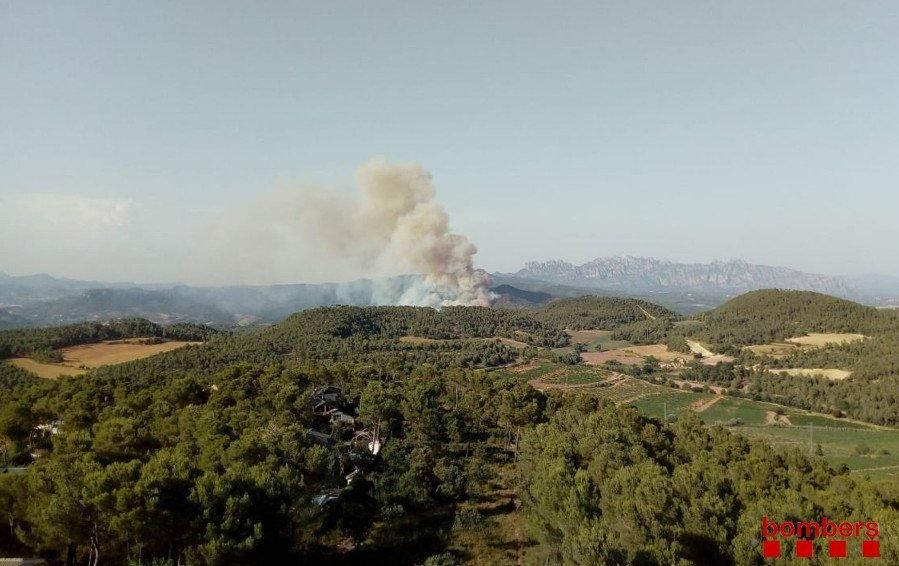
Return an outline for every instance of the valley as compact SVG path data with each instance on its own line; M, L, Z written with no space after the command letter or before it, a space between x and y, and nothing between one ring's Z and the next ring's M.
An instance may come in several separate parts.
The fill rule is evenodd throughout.
M124 557L133 541L126 533L138 531L147 553L157 554L174 545L184 557L198 562L302 557L313 563L395 560L409 564L446 557L476 564L551 561L565 550L552 536L558 501L580 501L565 514L595 504L627 506L651 501L632 497L635 490L668 490L668 508L652 512L690 526L690 507L713 498L723 514L754 525L758 508L780 504L792 489L786 478L818 486L802 493L804 503L833 514L847 508L893 514L890 487L899 481L899 435L894 364L899 350L897 315L813 293L761 291L740 296L715 310L689 317L639 299L588 296L554 300L535 310L471 307L328 307L303 310L270 327L229 333L190 323L163 325L136 319L0 332L0 381L9 395L0 402L0 426L10 473L0 475L0 496L23 503L12 511L11 519L25 538L0 537L0 545L17 550L39 540L45 556L57 560L66 550L45 534L85 520L104 522L107 553ZM644 533L643 553L657 543L690 557L712 544L735 562L751 529L737 522L695 541L680 531L653 534L635 522L629 528ZM194 517L199 505L227 514L229 531L210 534ZM599 525L607 540L603 550L633 561L634 545ZM277 547L236 545L261 527L281 533ZM127 507L89 494L95 485L110 486L129 500ZM47 517L38 510L63 503L90 512ZM45 366L79 375L40 379ZM159 520L181 523L178 533L156 529ZM91 542L75 533L73 543L85 553ZM599 491L567 491L583 480ZM255 504L234 507L235 497ZM171 497L157 504L158 489ZM738 494L720 499L721 488ZM884 553L899 551L886 541Z

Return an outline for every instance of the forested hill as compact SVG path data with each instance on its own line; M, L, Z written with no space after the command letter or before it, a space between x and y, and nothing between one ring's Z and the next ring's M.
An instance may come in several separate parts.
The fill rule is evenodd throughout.
M493 512L510 521L530 521L536 541L518 545L539 547L546 563L675 563L710 558L722 564L751 562L761 514L875 516L886 523L896 520L896 493L829 467L823 460L766 446L719 428L708 430L696 418L666 423L586 397L550 396L531 387L521 372L477 370L535 356L537 346L559 346L569 339L558 328L518 312L480 308L338 307L303 311L270 328L213 336L204 343L132 362L98 368L73 379L39 380L0 360L0 436L10 463L22 473L0 473L1 555L41 555L54 564L347 564L448 565L479 558L455 546L462 539L493 546ZM893 540L882 542L884 557L897 556Z
M76 345L94 343L106 340L114 340L130 338L160 338L176 340L205 340L219 331L206 326L189 323L177 323L163 326L141 318L130 318L105 322L86 322L46 328L26 328L0 331L0 359L15 356L32 356L38 353Z
M714 344L731 344L736 345L761 344L814 332L856 332L866 334L879 332L890 324L891 317L880 310L846 300L814 292L769 289L746 293L699 317L703 325L693 329L692 336Z
M631 298L587 296L583 297L560 299L552 302L536 311L533 315L540 320L556 327L578 330L585 329L614 329L623 325L639 321L658 319L668 319L675 320L679 318L678 314L666 308L650 302Z

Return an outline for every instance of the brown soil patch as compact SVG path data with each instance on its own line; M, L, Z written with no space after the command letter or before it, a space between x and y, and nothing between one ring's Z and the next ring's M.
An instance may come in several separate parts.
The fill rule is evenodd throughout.
M787 342L803 345L817 347L823 347L829 344L844 344L863 340L867 337L861 334L851 333L811 333L806 336L796 337L787 339Z
M55 364L41 363L28 358L14 358L7 361L24 370L31 372L44 379L55 379L61 376L75 376L83 374L86 370Z
M691 409L696 412L702 412L706 410L715 404L724 397L721 395L717 395L709 399L702 400L695 402L691 405Z
M587 352L581 353L581 359L588 365L602 365L609 361L615 361L627 365L637 365L642 364L644 359L642 356L623 350L611 350L600 352Z
M805 368L788 368L786 369L773 369L767 370L773 373L786 374L794 376L818 376L837 381L845 379L851 376L852 371L841 369Z
M772 425L793 426L787 415L779 415L773 411L766 411L765 422L766 425Z
M90 368L94 368L106 365L112 365L149 357L157 354L174 350L189 345L198 344L202 342L176 341L169 341L156 344L143 344L137 341L131 340L127 341L107 341L99 343L69 347L61 350L64 360L62 365L79 368L83 366Z

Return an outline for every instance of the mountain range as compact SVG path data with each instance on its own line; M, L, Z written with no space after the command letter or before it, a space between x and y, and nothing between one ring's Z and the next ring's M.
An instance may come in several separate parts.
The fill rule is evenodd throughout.
M319 306L342 304L365 306L375 304L376 288L385 283L396 286L408 285L417 276L401 276L382 281L364 279L345 283L205 287L168 284L114 283L57 278L47 275L12 276L0 273L0 329L63 324L84 320L105 320L128 317L143 317L158 323L197 322L226 327L274 323L299 310ZM651 258L626 256L601 258L579 265L560 260L529 262L518 272L493 274L496 306L511 308L528 308L544 304L556 298L588 295L623 296L649 300L684 314L711 309L738 295L751 290L773 288L817 291L878 306L899 305L899 279L881 276L842 277L805 273L794 269L753 264L738 260L705 263L680 263Z
M852 292L852 288L848 281L839 277L806 273L794 269L754 264L739 260L723 261L714 261L710 263L680 263L645 257L618 256L598 258L580 265L560 260L527 263L524 268L511 275L517 277L583 287L622 291L630 293L653 293L667 291L696 292L719 292L729 294L737 294L761 288L774 288L808 290L837 295L844 295Z

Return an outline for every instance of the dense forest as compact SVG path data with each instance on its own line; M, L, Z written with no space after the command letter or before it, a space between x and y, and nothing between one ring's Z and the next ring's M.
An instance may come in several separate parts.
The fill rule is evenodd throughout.
M598 329L611 330L630 323L654 318L676 320L680 317L674 312L653 303L637 299L613 297L583 296L585 297L569 298L556 300L533 312L535 318L555 327L575 330L588 329Z
M693 420L662 422L585 397L541 394L515 373L490 369L548 354L569 341L560 327L521 312L478 308L338 307L303 311L270 328L243 333L207 335L206 343L123 364L101 367L76 378L42 380L0 361L2 462L23 472L0 474L0 555L40 555L55 563L150 563L154 564L339 563L454 564L474 557L447 550L450 538L461 528L477 533L481 517L470 509L496 481L512 481L532 536L547 563L670 563L712 556L717 563L758 563L758 550L751 545L762 511L804 517L826 512L895 522L899 499L896 482L876 486L793 452L784 452ZM22 352L62 345L79 332L48 329L6 335L7 342ZM672 330L670 319L643 319L620 324L634 338ZM734 380L734 366L720 365L705 381ZM898 557L894 541L882 541L884 557ZM83 329L108 339L111 329Z
M706 428L695 415L669 426L640 415L633 407L620 407L585 396L570 399L545 422L530 430L522 440L520 459L524 508L534 535L546 546L548 563L581 564L731 564L762 563L758 547L760 517L876 517L882 526L899 521L899 492L895 488L877 487L828 468L822 461L810 460L798 452L783 452L733 434L721 427ZM895 539L881 543L882 558L899 560L899 546Z

